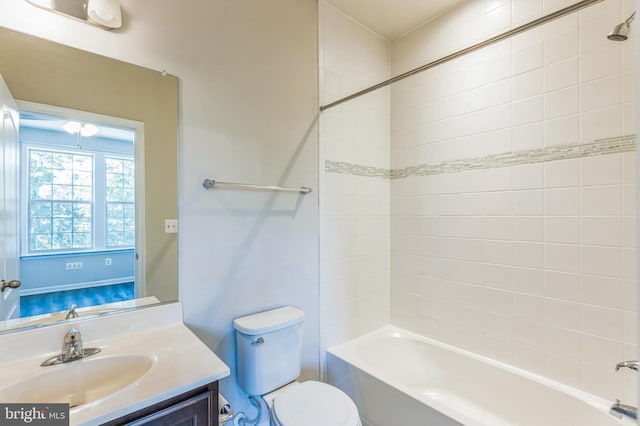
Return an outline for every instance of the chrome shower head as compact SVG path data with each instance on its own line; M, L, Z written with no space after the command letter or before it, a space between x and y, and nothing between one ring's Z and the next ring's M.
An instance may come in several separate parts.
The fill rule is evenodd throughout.
M630 31L630 25L635 17L636 12L634 11L625 22L617 25L614 28L607 36L608 40L619 41L624 41L628 39L628 35Z

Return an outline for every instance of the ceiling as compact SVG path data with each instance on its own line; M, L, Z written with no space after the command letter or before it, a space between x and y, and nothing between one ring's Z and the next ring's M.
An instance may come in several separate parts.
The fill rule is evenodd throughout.
M20 126L49 131L65 132L62 125L72 120L39 113L35 113L23 110L20 114ZM103 125L97 123L93 123L98 129L98 136L104 138L119 140L129 142L133 142L135 138L135 134L134 130L125 128Z
M428 21L467 0L326 0L331 4L355 20L389 41L397 39Z

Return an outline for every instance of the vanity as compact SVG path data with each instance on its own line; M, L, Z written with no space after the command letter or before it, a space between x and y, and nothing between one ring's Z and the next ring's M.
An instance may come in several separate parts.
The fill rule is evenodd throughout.
M0 403L61 403L70 405L70 425L124 425L179 424L218 425L218 381L230 374L229 368L183 324L181 303L175 302L100 316L73 319L60 323L0 335ZM99 351L94 354L66 362L47 362L63 356L68 350L68 342L81 340L84 354ZM41 366L43 362L51 365Z

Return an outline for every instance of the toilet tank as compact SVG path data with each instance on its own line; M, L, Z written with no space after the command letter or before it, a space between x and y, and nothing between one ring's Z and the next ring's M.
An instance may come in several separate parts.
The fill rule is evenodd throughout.
M235 319L233 323L236 332L237 374L238 384L248 395L263 395L293 381L300 375L301 363L302 335L302 327L304 319L304 312L294 307L287 306Z

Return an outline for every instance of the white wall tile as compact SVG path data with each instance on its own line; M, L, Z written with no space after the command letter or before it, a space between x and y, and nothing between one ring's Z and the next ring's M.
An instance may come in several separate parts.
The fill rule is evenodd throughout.
M543 90L543 72L541 68L539 68L514 76L511 80L512 90L511 94L512 96L512 100L517 100L531 97L542 94Z
M543 97L540 95L524 99L515 101L512 103L512 126L519 126L524 124L537 122L542 120L544 116L544 110Z
M623 283L622 279L604 277L587 275L583 275L581 280L582 290L582 301L588 304L617 309L622 309L623 301Z
M581 160L581 177L583 186L599 185L618 184L622 182L622 166L620 154L614 154L591 157L586 157Z
M611 76L587 82L581 85L580 90L581 90L580 97L581 111L585 112L619 105L622 99L622 89L619 76Z
M607 186L582 187L580 191L581 211L582 215L620 215L622 211L622 188L618 185L611 185Z
M432 176L429 184L421 184L423 178L400 179L391 186L392 197L410 196L411 200L391 204L393 237L390 244L396 272L391 284L392 302L391 315L394 321L472 351L500 359L601 396L636 392L611 370L612 364L635 353L635 275L635 202L636 162L634 153L603 155ZM400 151L403 165L460 160L579 143L636 133L635 79L637 70L633 43L610 43L602 34L636 8L631 0L604 2L439 67L411 82L400 83L391 89L393 104L391 127L392 149ZM427 55L433 58L479 39L509 24L514 25L572 4L572 0L500 0L468 3L391 44L393 68L421 65ZM464 37L454 40L442 37L463 23L467 30ZM398 295L394 288L407 292L420 292L421 305ZM341 199L340 211L350 211L349 201ZM402 122L403 109L419 107L419 113L408 111ZM332 190L339 191L339 182L333 181ZM511 11L509 18L504 14L509 4ZM433 203L423 202L427 195Z
M580 359L581 353L581 336L579 332L556 327L548 326L546 329L546 343L550 353L552 353L562 357L573 359Z
M512 167L512 187L514 190L529 189L536 189L544 187L544 166L541 162L536 164L532 164L520 165Z
M588 305L582 306L582 330L586 333L604 338L616 340L622 340L624 335L622 310L612 309Z
M514 205L513 210L515 216L521 215L525 216L540 215L544 213L544 190L524 190L522 191L514 191L513 194Z
M579 83L579 58L575 56L560 62L556 62L545 67L544 68L544 91L549 92L566 88L573 86Z
M554 119L544 120L544 126L545 146L565 145L566 144L578 143L580 139L580 116L576 114Z
M575 272L580 272L580 245L558 244L544 244L544 265L546 269L554 271Z
M619 217L583 217L581 220L581 243L589 245L622 246L622 219Z
M544 163L544 179L546 188L565 187L578 187L580 184L580 159L568 159L566 160L552 161ZM549 198L549 192L547 189L545 196Z
M579 75L581 82L583 82L605 77L618 73L620 70L610 64L616 64L621 62L621 48L619 44L615 43L610 43L603 47L584 54L580 56L580 71Z
M546 65L565 60L578 55L579 51L579 29L574 27L568 30L544 39L544 64Z
M513 75L516 75L542 67L543 61L543 55L542 42L536 43L514 51L512 55L512 71Z
M544 218L541 216L520 216L518 217L514 217L513 222L514 230L513 237L514 241L535 242L540 242L544 241L545 230L544 223Z
M544 275L545 285L545 296L552 298L578 302L581 301L580 294L580 274L561 272L547 270Z
M581 254L582 266L581 270L584 274L605 276L618 278L622 276L622 250L618 247L590 246L582 246Z
M547 215L569 215L574 216L580 214L580 190L577 188L560 188L556 189L546 189L544 192L544 213ZM558 176L557 181L561 181L563 176Z
M514 291L537 295L544 295L544 270L537 268L522 268L516 267L514 270Z
M513 151L522 151L542 148L544 145L544 127L542 122L537 122L533 123L512 127L512 147Z
M552 216L545 216L544 229L545 242L553 243L574 244L580 244L580 218L571 216L562 216L558 217Z
M581 113L581 126L582 140L585 142L592 142L599 139L613 137L622 133L622 121L620 118L622 115L622 107L618 106L606 108Z
M546 323L550 325L562 328L579 331L581 326L580 304L561 300L546 298Z
M551 119L575 114L579 112L580 100L580 91L578 86L574 86L562 89L544 94L544 119Z

